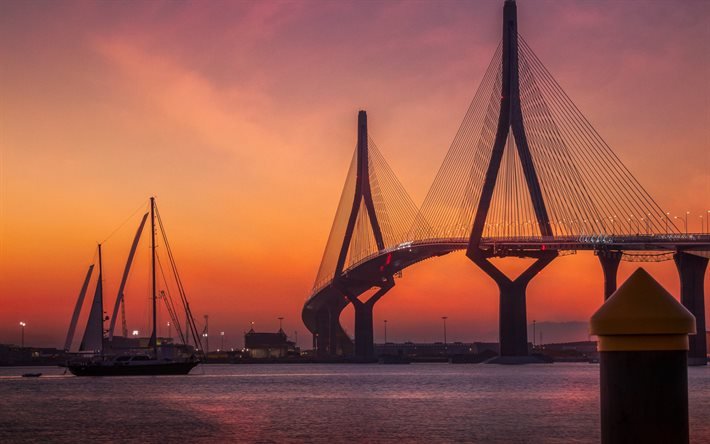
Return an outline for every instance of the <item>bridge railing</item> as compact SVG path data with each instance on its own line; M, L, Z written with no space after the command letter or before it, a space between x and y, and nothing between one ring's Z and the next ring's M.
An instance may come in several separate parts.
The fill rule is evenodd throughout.
M706 244L710 249L710 234L702 233L666 233L662 234L617 235L595 234L572 236L521 236L499 237L486 237L481 239L480 245L486 246L517 247L532 247L545 246L557 249L575 249L581 246L597 246L601 248L608 246L618 247L622 245L636 246L645 244L662 245L667 244L667 248L673 248L686 243L697 244L697 243ZM391 247L370 254L349 265L342 273L345 275L367 262L384 255L402 250L431 245L449 244L463 250L468 247L469 237L449 237L447 238L430 238L403 242ZM332 284L333 277L315 283L312 289L312 295L317 293Z

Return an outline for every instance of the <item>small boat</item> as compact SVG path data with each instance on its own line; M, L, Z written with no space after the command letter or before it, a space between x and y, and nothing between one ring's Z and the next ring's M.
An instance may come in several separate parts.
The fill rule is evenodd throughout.
M196 353L203 354L199 335L183 289L156 205L155 199L150 197L150 210L144 214L137 231L130 251L114 308L112 317L105 316L103 301L103 290L102 245L98 244L98 278L84 334L79 349L79 354L61 366L77 376L185 375L201 362ZM152 354L144 348L140 350L124 351L119 355L114 355L116 348L113 334L119 309L124 307L123 292L137 246L147 219L150 214L150 226L152 297L152 332L147 349L152 349ZM173 271L185 316L184 330L177 317L175 307L169 294L161 291L161 299L165 302L167 310L182 342L178 347L163 347L158 345L157 328L157 318L156 233L158 226L162 235L163 246ZM90 265L78 299L70 325L64 350L69 350L83 302L91 277L95 265ZM121 313L124 332L123 340L127 335L125 328L125 309ZM196 349L188 345L189 339L193 339ZM104 329L104 323L110 319L110 328ZM180 352L180 356L173 356L176 349Z
M41 373L26 373L22 374L22 377L29 378L36 378L41 376L43 374Z

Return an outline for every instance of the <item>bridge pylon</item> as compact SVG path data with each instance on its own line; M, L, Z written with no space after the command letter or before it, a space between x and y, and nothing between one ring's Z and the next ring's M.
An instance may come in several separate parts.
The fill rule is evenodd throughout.
M531 279L555 258L559 253L554 250L499 252L494 249L484 250L479 246L482 238L508 138L511 131L514 139L538 228L543 238L553 236L550 221L529 146L524 124L520 98L519 61L517 25L517 8L514 0L506 0L504 4L501 94L497 128L490 159L486 172L467 250L467 256L497 283L500 291L499 333L501 356L501 362L525 362L528 352L526 306L526 288ZM535 262L530 266L515 280L510 279L488 260L492 257L502 257L510 254L514 256L536 258Z
M372 196L372 191L370 183L369 165L368 139L367 116L365 110L360 110L358 114L358 127L356 156L357 164L355 190L353 202L346 229L344 238L336 266L334 278L336 281L341 277L350 246L361 205L365 205L367 215L378 250L384 249L384 242L381 228L378 221Z
M345 335L339 321L340 314L349 301L353 304L355 311L355 357L359 360L366 361L374 359L373 309L376 302L395 285L392 274L387 272L386 267L381 268L381 279L373 284L371 280L362 280L343 271L351 250L356 226L368 225L378 251L384 250L385 244L381 227L377 217L371 184L370 175L369 142L366 111L360 110L358 116L355 181L354 195L344 234L343 241L340 247L332 282L332 288L343 296L339 303L330 304L322 309L323 313L318 316L317 349L320 356L331 356L349 354L352 344ZM358 296L373 286L380 288L366 301L361 301Z

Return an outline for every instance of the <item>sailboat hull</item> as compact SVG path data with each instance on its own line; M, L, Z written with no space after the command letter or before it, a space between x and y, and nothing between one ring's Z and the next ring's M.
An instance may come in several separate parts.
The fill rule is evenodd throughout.
M123 365L114 363L97 363L67 364L66 367L71 373L77 376L131 376L154 375L187 375L193 368L199 364L199 361L189 361L187 362L148 362L139 364L135 363L127 365Z

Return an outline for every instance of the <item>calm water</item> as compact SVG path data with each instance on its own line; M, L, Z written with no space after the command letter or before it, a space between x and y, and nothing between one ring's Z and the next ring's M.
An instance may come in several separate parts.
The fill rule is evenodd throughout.
M436 443L453 442L558 443L599 442L598 395L598 365L568 364L515 366L428 364L396 365L302 365L214 365L197 367L190 376L87 378L64 376L58 368L0 368L0 442L226 442L265 443L306 442ZM710 442L710 367L689 369L691 423L691 440L696 443ZM26 371L41 371L45 375L38 379L18 377Z

